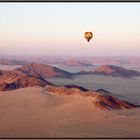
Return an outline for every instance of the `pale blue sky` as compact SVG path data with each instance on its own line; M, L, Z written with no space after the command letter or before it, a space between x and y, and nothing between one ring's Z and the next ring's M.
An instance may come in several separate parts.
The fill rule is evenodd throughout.
M9 54L46 55L73 55L96 56L140 56L140 3L0 3L0 52L4 54ZM88 43L84 38L84 32L91 31L93 32L93 39Z

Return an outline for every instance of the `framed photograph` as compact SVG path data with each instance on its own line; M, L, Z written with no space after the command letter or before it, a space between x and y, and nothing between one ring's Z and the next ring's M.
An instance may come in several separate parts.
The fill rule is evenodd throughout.
M133 138L131 139L140 138L140 2L96 2L58 2L0 2L0 138L60 138L66 139L101 138Z

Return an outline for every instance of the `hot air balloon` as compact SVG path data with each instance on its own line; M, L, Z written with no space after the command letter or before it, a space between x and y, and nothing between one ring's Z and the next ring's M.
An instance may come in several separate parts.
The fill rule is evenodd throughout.
M86 40L89 42L93 36L92 32L85 32L85 36L84 34Z

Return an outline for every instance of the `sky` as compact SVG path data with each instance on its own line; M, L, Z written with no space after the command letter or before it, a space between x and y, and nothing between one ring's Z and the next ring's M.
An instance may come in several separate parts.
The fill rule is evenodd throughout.
M95 2L89 3L55 3L48 2L44 3L0 3L0 54L19 55L66 55L89 56L140 56L140 3L99 3ZM88 43L84 37L84 33L90 30L93 34L93 38Z

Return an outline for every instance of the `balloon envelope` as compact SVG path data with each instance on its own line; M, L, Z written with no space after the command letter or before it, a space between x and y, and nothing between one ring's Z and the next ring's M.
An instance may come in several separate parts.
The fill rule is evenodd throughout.
M93 36L92 32L85 32L85 36L84 34L86 40L89 42Z

